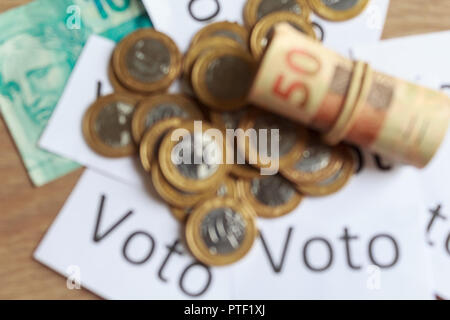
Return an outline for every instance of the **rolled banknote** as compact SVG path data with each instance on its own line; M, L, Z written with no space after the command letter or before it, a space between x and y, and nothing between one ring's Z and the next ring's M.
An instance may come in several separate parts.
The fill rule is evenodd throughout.
M345 140L397 161L422 168L431 160L445 136L450 118L450 99L443 93L374 71L367 64L351 61L326 48L320 43L307 37L287 24L281 24L276 26L273 38L264 56L251 90L249 98L251 102L270 111L281 114L323 132L328 136L326 140L336 143Z

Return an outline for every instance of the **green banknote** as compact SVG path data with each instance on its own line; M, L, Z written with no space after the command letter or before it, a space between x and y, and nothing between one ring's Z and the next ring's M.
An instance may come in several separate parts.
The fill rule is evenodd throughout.
M35 0L29 4L0 14L0 110L19 151L32 181L36 186L40 186L78 168L78 164L45 151L38 148L37 143L62 93L70 74L85 43L90 35L95 33L116 41L137 28L152 26L140 0Z

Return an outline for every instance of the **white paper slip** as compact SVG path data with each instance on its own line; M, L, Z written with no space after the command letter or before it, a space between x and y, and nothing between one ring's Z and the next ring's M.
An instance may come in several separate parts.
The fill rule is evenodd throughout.
M213 22L226 20L243 24L243 12L247 0L142 0L156 29L166 33L174 39L182 51L186 51L193 36L203 27ZM314 15L310 18L315 24L319 38L323 37L325 45L344 54L348 54L351 46L360 43L365 43L379 40L382 32L390 0L377 0L371 2L364 12L356 18L342 22L332 22L321 19Z
M93 171L87 170L36 251L34 256L39 261L67 277L68 289L73 289L80 285L105 298L118 299L230 299L230 278L226 269L210 269L196 262L179 241L181 225L170 214L166 206L156 201L146 190L125 185Z
M39 142L41 148L75 161L85 166L102 172L122 181L139 186L143 186L143 176L138 159L133 157L114 159L104 157L94 152L85 141L82 131L82 123L85 112L97 98L99 85L101 90L101 94L105 95L113 92L107 73L109 61L115 45L113 41L97 36L91 36L86 44L84 49L70 78L63 94Z
M170 214L166 206L158 202L144 189L126 185L91 170L87 170L36 251L34 258L67 277L67 287L72 289L80 285L103 297L113 299L189 299L193 298L220 299L285 299L312 298L380 299L397 298L410 299L431 298L425 249L419 219L423 210L416 184L412 183L408 172L404 171L391 174L383 181L372 183L370 174L358 178L344 191L336 196L314 200L308 199L294 212L282 219L259 221L262 232L250 254L236 264L225 268L206 268L195 261L179 242L181 226ZM409 197L398 197L403 192Z
M376 175L375 171L366 169L365 173L353 180L344 190L333 196L317 199L306 199L294 213L279 219L260 221L261 236L264 241L259 241L254 249L233 272L234 277L234 297L245 299L426 299L432 298L429 259L423 239L421 217L424 209L418 186L411 171L395 170L381 180Z
M450 66L447 61L450 54L450 31L438 33L408 37L383 41L376 45L354 48L353 51L356 58L365 60L371 63L375 69L411 80L420 79L421 83L428 83L430 87L450 88ZM430 164L424 170L418 171L418 175L426 201L427 206L423 216L427 221L424 232L427 236L426 240L432 252L433 269L435 280L435 288L438 294L445 298L450 298L450 196L449 192L450 188L450 132L446 138L437 154ZM428 74L432 76L422 76Z

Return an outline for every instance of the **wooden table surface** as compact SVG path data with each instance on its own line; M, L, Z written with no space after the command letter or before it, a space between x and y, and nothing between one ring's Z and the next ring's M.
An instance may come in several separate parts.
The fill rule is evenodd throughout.
M33 252L58 213L82 173L80 170L41 188L34 188L28 178L27 174L2 118L0 122L0 176L1 180L0 193L0 299L95 299L96 296L84 290L67 290L65 279L32 259ZM407 35L445 30L450 29L450 0L392 0L384 32L382 38L389 38ZM29 0L1 0L0 7L0 12L19 5L29 2Z

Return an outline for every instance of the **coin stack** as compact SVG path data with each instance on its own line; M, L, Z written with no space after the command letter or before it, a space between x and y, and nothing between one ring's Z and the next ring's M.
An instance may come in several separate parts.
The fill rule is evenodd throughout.
M142 166L161 199L167 203L173 216L183 224L187 246L198 260L208 265L226 265L238 261L250 250L257 236L256 217L275 218L288 214L298 207L305 196L324 196L337 192L348 182L355 170L355 158L348 147L341 145L332 147L323 143L319 135L287 120L248 105L247 96L256 72L258 59L262 56L273 28L278 22L287 22L312 38L316 36L309 17L312 8L325 17L329 12L322 10L322 1L309 1L310 6L304 0L249 0L245 8L245 27L231 22L217 22L206 26L195 35L188 51L183 57L176 45L168 36L152 29L141 29L124 38L114 50L108 72L115 93L99 98L86 112L83 123L83 131L86 141L94 151L106 157L116 158L139 154ZM262 153L261 144L250 140L248 135L235 134L221 143L213 133L218 131L224 134L230 129L242 132L278 129L279 154L274 158ZM184 94L168 94L168 89L176 80L181 80ZM276 175L261 175L262 170L274 166L280 170ZM266 147L273 145L269 134ZM228 157L230 145L234 159Z

